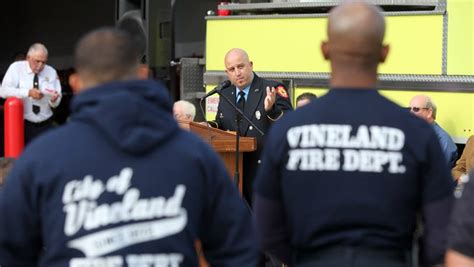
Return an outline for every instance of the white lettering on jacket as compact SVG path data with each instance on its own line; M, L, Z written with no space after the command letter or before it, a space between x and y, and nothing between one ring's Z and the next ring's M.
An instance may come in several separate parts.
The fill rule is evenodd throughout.
M289 157L288 161L286 165L287 170L296 171L345 171L374 172L379 173L386 170L390 173L404 173L406 169L402 164L403 157L401 150L405 144L405 136L403 131L394 127L361 125L353 131L352 125L322 124L313 124L293 127L288 130L287 135L287 139L290 149L288 153Z
M67 183L64 189L62 201L64 205L63 210L66 215L64 227L65 236L73 236L81 230L91 231L98 228L120 223L128 223L128 224L106 229L82 236L67 243L69 247L79 249L88 257L94 257L103 255L134 244L163 238L181 232L187 224L187 211L181 206L187 188L183 185L177 185L173 195L168 198L160 196L145 199L140 197L140 190L132 187L130 183L133 176L133 169L124 167L118 175L110 177L105 183L100 179L95 180L92 175L87 175L81 180L73 180ZM110 203L98 203L97 199L106 192L122 196L121 201Z

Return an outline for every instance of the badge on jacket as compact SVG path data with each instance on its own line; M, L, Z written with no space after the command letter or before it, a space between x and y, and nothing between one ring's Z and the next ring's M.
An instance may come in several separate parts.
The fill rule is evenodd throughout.
M261 113L258 109L255 113L255 116L257 120L260 120L261 116Z
M219 112L219 118L222 119L224 118L222 111L220 114Z

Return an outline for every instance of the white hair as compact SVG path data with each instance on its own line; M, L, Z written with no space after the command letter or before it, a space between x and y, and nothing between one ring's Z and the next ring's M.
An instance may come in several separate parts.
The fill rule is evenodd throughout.
M48 51L46 47L42 44L40 43L36 43L32 45L31 45L27 53L28 56L32 56L31 55L36 53L40 51L44 52L47 56L48 55Z
M190 118L190 120L194 120L196 113L196 109L194 105L190 102L185 100L180 100L174 103L177 105L181 107L183 111L184 115Z

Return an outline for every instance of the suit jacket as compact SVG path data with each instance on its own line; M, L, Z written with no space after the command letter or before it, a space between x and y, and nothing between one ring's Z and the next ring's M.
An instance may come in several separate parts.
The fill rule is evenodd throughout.
M261 78L254 74L254 78L251 85L244 109L244 114L260 129L265 133L267 132L272 123L282 117L285 112L292 110L291 102L288 93L282 84L275 81L268 80ZM236 120L235 122L236 113L232 106L228 104L222 97L219 102L218 109L215 120L210 124L214 127L224 130L236 131ZM264 137L256 130L244 119L241 120L241 136L256 137L257 141L257 151L260 152L264 142ZM277 92L277 97L273 109L268 112L265 111L264 102L266 95L266 87L268 86L276 88ZM235 93L236 89L234 85L222 90L222 94L235 103L237 97Z
M243 112L254 124L266 134L273 122L281 118L284 114L292 109L292 107L289 96L283 85L277 82L260 78L254 72L254 77L249 91ZM265 136L263 136L246 121L242 118L241 123L241 136L256 137L257 143L257 151L243 154L243 196L251 204L252 192L252 184L258 168L260 156L265 140ZM214 127L224 130L236 131L236 112L230 104L221 97L219 103L215 121L208 122ZM266 97L266 86L274 87L277 92L276 100L272 109L268 112L265 111L264 105L264 101ZM220 92L235 104L237 99L236 92L236 87L232 85Z
M453 169L452 170L452 175L456 180L460 178L463 174L467 174L470 170L474 169L474 135L468 138L468 140L462 154L460 158L456 163Z

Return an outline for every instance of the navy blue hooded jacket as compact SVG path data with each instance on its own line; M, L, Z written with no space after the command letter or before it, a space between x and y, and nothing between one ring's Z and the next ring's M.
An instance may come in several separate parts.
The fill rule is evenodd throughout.
M4 267L31 266L63 267L96 266L192 266L198 264L194 244L197 239L201 240L205 256L213 266L253 266L256 260L257 250L250 214L233 185L221 161L211 148L194 135L180 129L171 114L171 105L165 87L152 81L131 81L106 84L83 92L75 98L72 106L73 114L69 123L42 136L29 145L15 165L0 195L0 265Z

